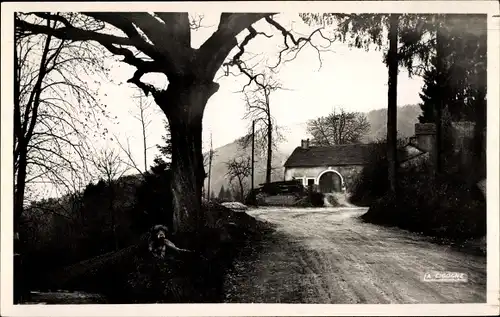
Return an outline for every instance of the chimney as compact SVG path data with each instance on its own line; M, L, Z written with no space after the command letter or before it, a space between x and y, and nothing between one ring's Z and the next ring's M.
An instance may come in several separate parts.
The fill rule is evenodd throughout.
M431 157L434 156L436 131L434 123L415 123L415 133L416 143L418 147L427 152L430 153Z
M301 148L304 149L308 149L309 147L309 139L306 140L302 139L301 142Z

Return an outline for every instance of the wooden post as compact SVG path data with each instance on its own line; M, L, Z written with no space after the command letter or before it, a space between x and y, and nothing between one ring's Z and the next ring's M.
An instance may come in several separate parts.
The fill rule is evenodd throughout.
M389 37L388 66L389 77L388 86L388 96L387 129L387 144L388 174L391 192L395 195L397 187L397 87L398 65L398 32L399 14L390 14L390 21Z
M209 167L208 178L207 195L208 199L206 200L210 201L211 197L211 191L210 187L211 181L211 170L213 154L212 133L211 135L210 141L209 160Z
M254 160L255 142L255 120L253 120L252 125L252 140L251 159L251 189L253 193L254 187Z

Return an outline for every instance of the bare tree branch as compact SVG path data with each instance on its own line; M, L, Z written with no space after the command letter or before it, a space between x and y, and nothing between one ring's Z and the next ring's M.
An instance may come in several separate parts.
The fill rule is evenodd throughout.
M308 132L313 136L312 143L318 146L329 146L341 144L357 143L361 142L363 137L369 132L370 125L364 114L353 112L346 112L341 108L339 113L335 111L325 117L321 117L309 121L307 125Z
M245 199L244 198L244 189L245 191L244 184L246 179L250 176L251 172L251 160L249 157L243 158L235 158L225 163L228 170L226 174L229 178L229 182L232 183L234 179L237 181L240 189L239 195L241 200Z

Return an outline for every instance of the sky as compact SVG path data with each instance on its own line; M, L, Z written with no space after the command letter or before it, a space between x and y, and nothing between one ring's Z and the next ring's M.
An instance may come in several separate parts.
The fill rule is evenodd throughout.
M280 81L285 90L274 92L271 96L271 112L280 126L287 126L328 114L335 107L342 107L346 110L363 112L386 107L388 70L382 61L383 53L375 50L369 51L349 47L342 42L334 42L327 52L321 52L322 65L321 69L316 50L309 46L300 52L296 59L281 66L275 78ZM203 130L204 150L208 149L211 137L214 148L222 146L245 134L248 130L250 122L243 120L245 109L243 94L239 92L248 81L245 77L225 76L220 72L215 76L220 86L219 91L209 99L204 113ZM111 114L116 116L119 123L111 126L110 130L117 134L122 143L128 138L136 151L137 161L141 161L141 139L140 122L130 116L138 113L137 101L130 97L138 92L132 84L119 85L102 82L101 95ZM251 41L246 50L253 54L260 53L269 60L262 62L268 65L275 65L283 38L281 34L273 30L264 20L254 25L257 30L272 34L272 38L259 36ZM419 94L422 86L422 78L409 78L406 71L400 70L398 81L398 105L414 104L420 102ZM152 121L148 132L150 145L159 144L164 130L163 121L165 117L150 97L151 106L148 110ZM218 23L218 15L205 15L201 24L205 27L193 32L192 39L192 47L197 48L215 31ZM296 14L281 15L275 18L285 27L301 34L310 34L317 26L310 27L304 24ZM127 82L135 69L121 62L109 61L111 68L111 78L117 82ZM156 86L166 87L168 81L160 76L147 75L142 78ZM319 37L315 37L313 42L323 45L327 43ZM155 150L153 149L148 160L152 162ZM196 12L192 16L200 16ZM241 34L238 41L245 35ZM325 35L329 32L327 27Z

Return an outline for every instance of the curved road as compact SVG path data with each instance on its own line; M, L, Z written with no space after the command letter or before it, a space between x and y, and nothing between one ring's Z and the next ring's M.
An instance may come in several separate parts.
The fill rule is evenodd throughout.
M477 303L486 301L486 257L458 252L448 246L434 244L417 235L399 229L382 227L362 222L358 217L367 211L363 208L281 209L268 208L247 211L250 215L277 225L277 231L263 241L263 249L258 252L247 250L246 258L236 262L235 270L228 278L226 285L227 295L226 302L261 303L335 303L342 304L355 303L384 304L399 303ZM467 273L468 282L430 282L422 280L424 273L433 271L447 271Z

